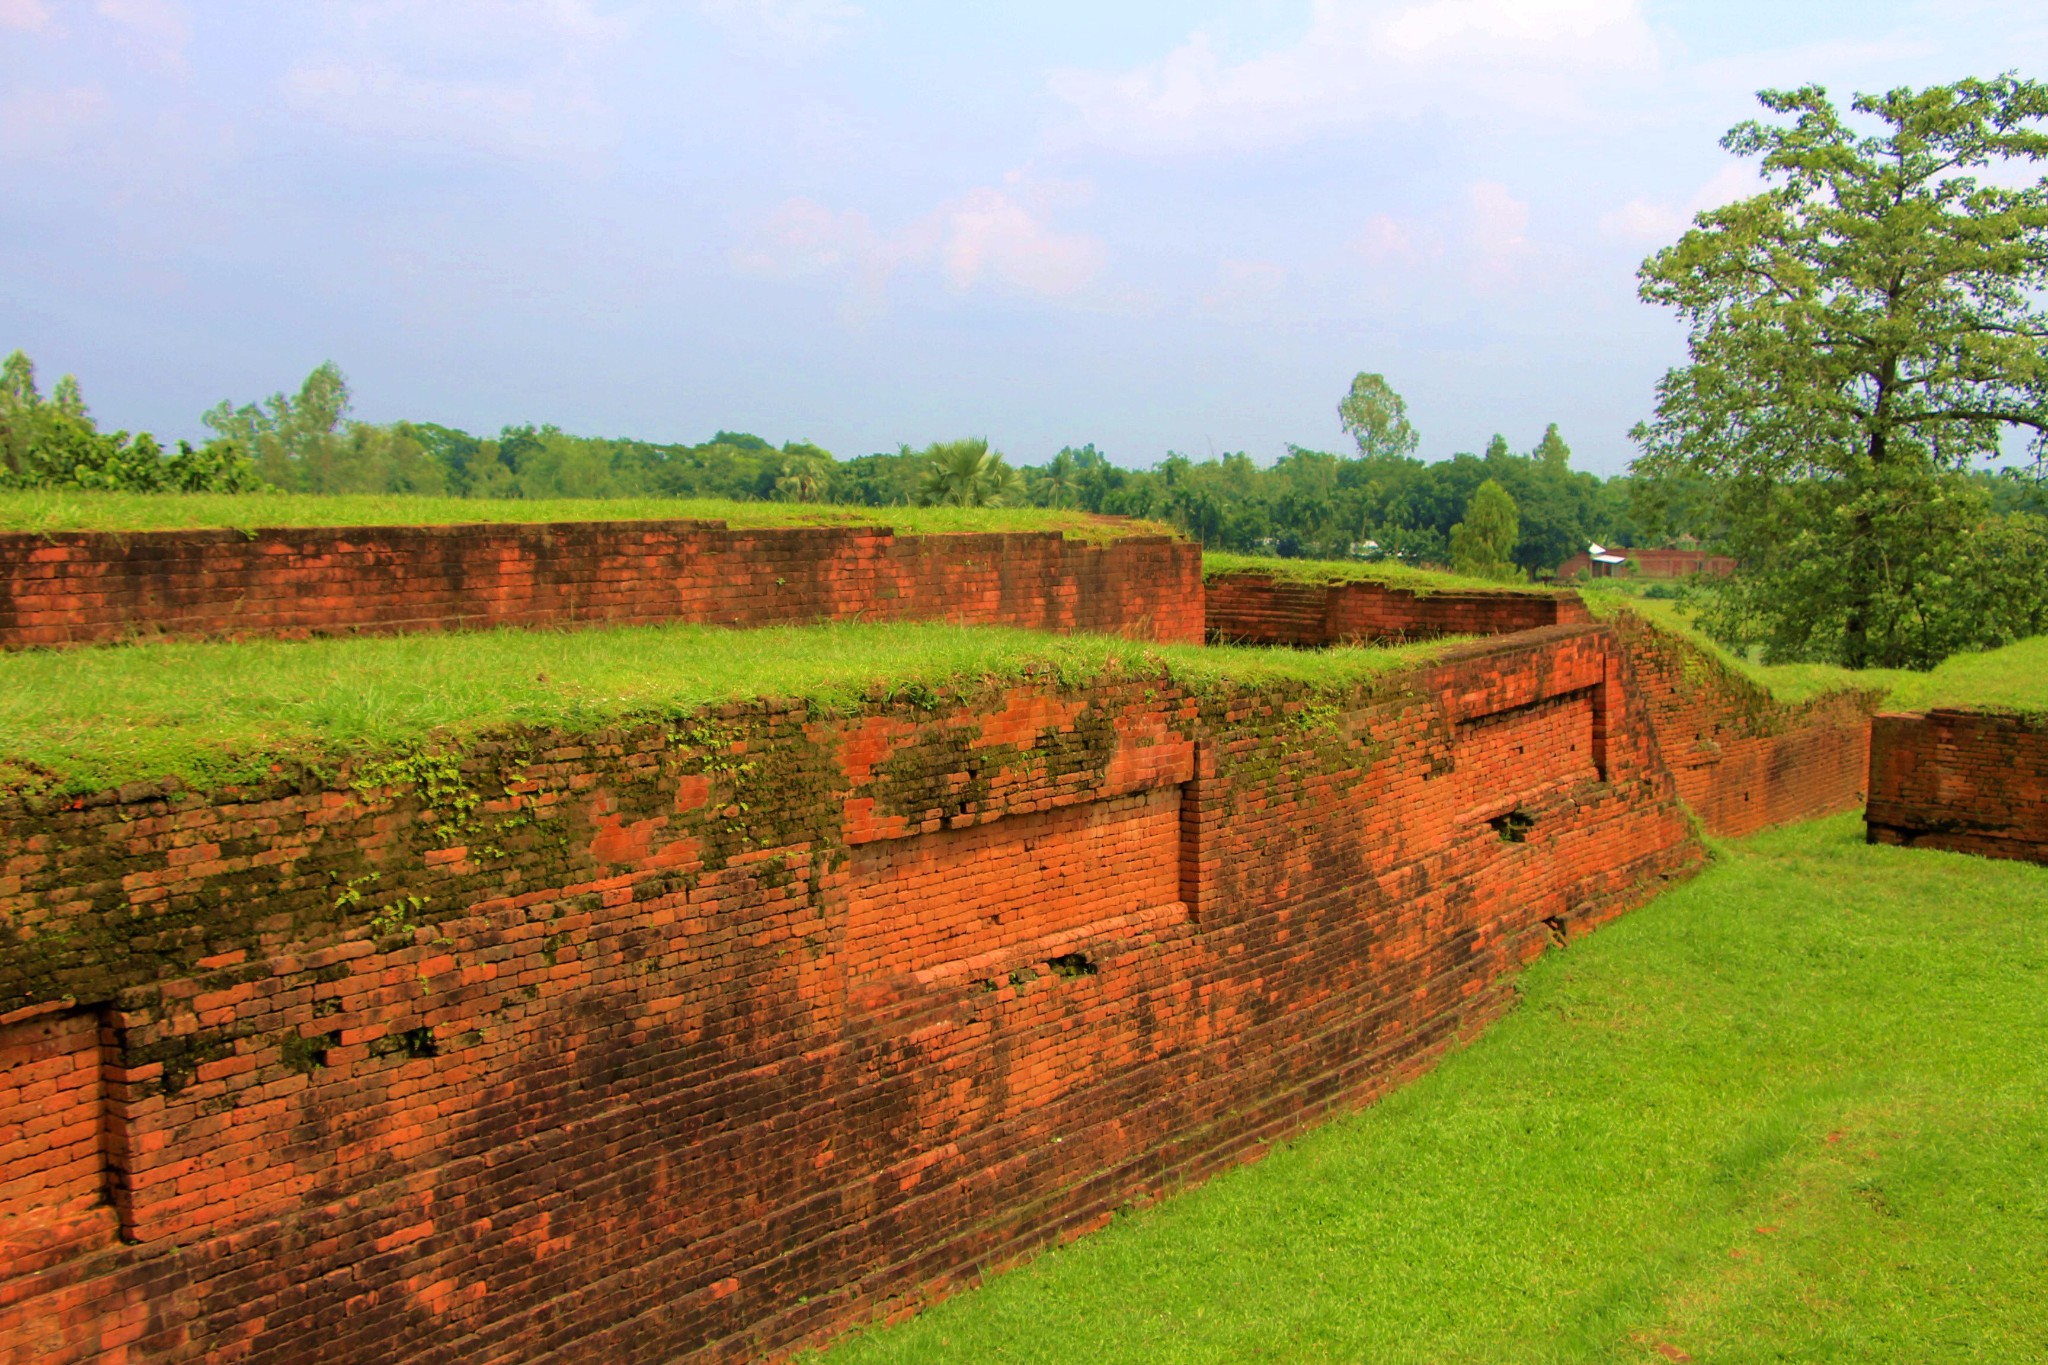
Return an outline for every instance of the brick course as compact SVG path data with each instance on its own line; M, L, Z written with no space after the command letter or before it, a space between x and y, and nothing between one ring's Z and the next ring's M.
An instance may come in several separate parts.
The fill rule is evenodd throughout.
M1639 902L1700 859L1628 653L1608 627L1565 626L1497 638L1336 699L1281 683L1190 692L1158 675L1030 684L830 716L765 701L599 735L505 732L462 752L214 796L145 787L0 809L0 1012L42 1009L71 1073L96 1073L105 1142L97 1171L123 1242L77 1238L59 1259L0 1276L0 1362L662 1360L770 1355L914 1304L1260 1151L1274 1139L1396 1084L1508 1007L1512 972L1546 946Z
M1312 647L1349 643L1395 643L1457 635L1487 635L1586 622L1591 618L1576 594L1503 590L1415 592L1368 580L1315 583L1245 571L1211 575L1206 582L1205 624L1208 639L1226 643Z
M1867 831L1871 843L1934 848L2048 864L2048 719L1998 711L1940 708L1921 714L1880 714L1872 720Z
M466 628L684 622L749 626L829 620L939 620L1199 642L1203 631L1200 546L1162 536L1134 536L1092 545L1051 532L895 536L885 527L798 527L735 531L713 521L628 522L44 534L0 533L0 648L77 645L135 638L223 638L407 632Z

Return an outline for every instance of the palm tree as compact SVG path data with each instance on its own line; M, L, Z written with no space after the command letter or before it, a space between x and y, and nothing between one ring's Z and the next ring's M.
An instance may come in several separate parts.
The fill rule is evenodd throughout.
M772 496L779 500L803 502L816 502L824 499L829 471L828 463L818 456L807 454L796 454L785 457L784 472L774 483Z
M931 444L923 453L927 463L919 485L918 498L919 505L982 507L1006 505L1021 500L1021 478L1000 453L991 449L984 437Z

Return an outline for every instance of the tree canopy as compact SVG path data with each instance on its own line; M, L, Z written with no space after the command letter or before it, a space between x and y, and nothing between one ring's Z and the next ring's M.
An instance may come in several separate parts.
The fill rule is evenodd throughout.
M1489 479L1478 486L1466 507L1464 519L1450 529L1451 567L1460 574L1506 580L1522 579L1523 573L1512 560L1520 538L1518 509L1512 497L1498 481Z
M150 434L101 433L87 408L78 379L68 374L59 379L47 400L41 395L32 361L18 348L0 363L0 488L71 487L89 489L140 491L246 491L262 486L249 460L232 442L216 441L197 449L182 441L175 452L166 452Z
M1361 455L1367 458L1412 457L1419 444L1419 435L1408 421L1405 402L1381 374L1361 372L1355 376L1349 392L1339 405L1340 424L1355 439Z
M1994 514L1986 480L1970 474L1999 456L2010 433L2023 433L2038 466L2048 438L2048 178L2012 187L2013 171L2048 158L2048 86L2010 76L1855 97L1846 117L1819 87L1761 93L1762 105L1790 122L1745 121L1722 140L1728 150L1757 160L1768 187L1748 199L1700 214L1693 229L1642 266L1641 297L1674 309L1689 327L1689 362L1660 381L1655 419L1636 428L1639 473L1682 481L1742 567L1718 595L1708 625L1728 642L1760 645L1769 658L1926 668L1957 649L1990 646L2048 628L2048 528L2026 513Z

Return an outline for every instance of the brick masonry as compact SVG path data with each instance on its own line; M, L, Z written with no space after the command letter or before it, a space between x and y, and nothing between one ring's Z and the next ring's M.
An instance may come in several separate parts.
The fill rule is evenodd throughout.
M1205 623L1207 639L1227 643L1313 647L1347 643L1394 643L1456 635L1487 635L1584 622L1591 618L1576 593L1504 590L1414 592L1371 581L1311 583L1249 571L1210 575L1206 583Z
M1203 632L1200 546L1163 536L1133 536L1092 545L1051 532L895 536L885 527L806 527L735 531L711 520L108 533L0 534L0 648L73 645L138 638L217 638L385 633L466 628L682 622L748 626L829 620L897 621L930 619L1199 642Z
M2048 718L1996 711L1943 708L1923 714L1881 714L1872 719L1867 830L1869 842L1941 849L2048 864Z
M1870 753L1870 716L1878 693L1832 692L1802 703L1780 703L1765 689L1680 637L1657 629L1635 613L1622 612L1613 623L1623 649L1629 654L1646 716L1682 799L1712 834L1735 838L1778 825L1856 809L1863 801Z
M590 736L512 731L463 750L211 796L147 787L0 809L0 1048L7 1059L8 1263L0 1269L0 1362L736 1360L776 1354L928 1299L1258 1152L1275 1139L1396 1085L1509 1006L1512 973L1544 948L1644 900L1701 859L1630 652L1609 627L1577 625L1505 635L1339 696L1281 684L1188 691L1161 675L1114 675L1082 688L1041 681L829 716L770 701Z

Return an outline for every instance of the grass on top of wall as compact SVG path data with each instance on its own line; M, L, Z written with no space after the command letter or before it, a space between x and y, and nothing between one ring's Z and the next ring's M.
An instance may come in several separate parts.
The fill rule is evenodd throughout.
M463 736L510 724L584 731L623 721L684 715L709 705L762 696L803 699L832 711L877 695L911 695L1010 680L1044 668L1073 683L1110 673L1170 675L1197 688L1237 682L1289 681L1345 689L1442 651L1451 641L1401 647L1298 651L1158 644L1111 637L932 624L842 624L739 630L693 625L643 626L575 631L503 630L290 642L166 643L0 654L0 791L76 793L169 776L203 791L262 778L276 761L326 765L344 756L459 742Z
M1205 576L1232 573L1256 573L1290 581L1321 584L1334 582L1371 581L1423 595L1441 591L1518 591L1551 594L1555 589L1524 583L1509 583L1461 575L1445 570L1420 568L1386 560L1369 562L1342 560L1293 559L1224 552L1205 552L1203 559Z
M1844 816L1728 846L1701 877L1529 969L1517 1011L1417 1083L1185 1195L1162 1202L895 1327L852 1339L830 1355L832 1365L958 1361L1131 1363L1276 1361L1619 1363L1833 1361L2037 1362L2048 1357L2048 868L1863 844L1859 818Z
M1853 670L1830 664L1763 664L1738 654L1712 640L1695 624L1693 611L1681 600L1644 598L1630 586L1591 585L1580 590L1596 617L1627 609L1713 653L1784 701L1796 702L1836 690L1865 689L1882 692L1885 709L1918 710L1934 706L1996 707L2036 713L2048 712L2048 637L2037 637L1995 650L1955 655L1928 672L1899 669Z
M1892 688L1887 704L1895 709L1921 709L1934 706L1994 707L2037 713L2048 712L2048 635L2024 640L1997 650L1952 656L1928 673L1906 673Z
M60 490L0 491L0 531L47 533L78 531L140 531L213 528L249 531L259 528L696 519L723 521L735 529L833 525L889 526L900 534L1057 531L1070 538L1098 542L1142 534L1176 534L1162 523L1103 517L1076 510L1022 508L871 507L778 502L647 498L520 500L374 495L320 495L268 492L249 494L153 494Z

